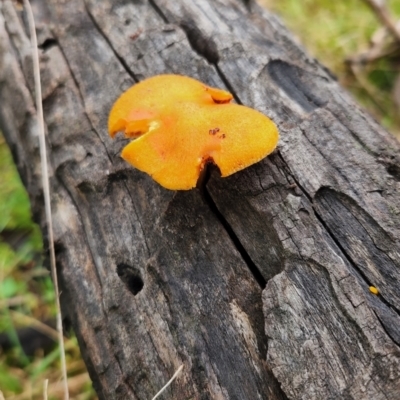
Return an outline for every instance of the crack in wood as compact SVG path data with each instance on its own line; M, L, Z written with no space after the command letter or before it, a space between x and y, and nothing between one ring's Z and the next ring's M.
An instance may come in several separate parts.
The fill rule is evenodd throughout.
M149 0L149 3L156 12L163 20L164 22L168 24L170 23L165 15L157 4L155 0Z
M285 61L281 60L271 60L266 67L271 78L279 88L283 90L289 98L296 102L302 109L308 113L310 113L316 109L324 107L328 104L328 100L321 98L313 92L308 82L312 81L317 77L294 65L292 65Z
M347 205L343 194L336 195L334 190L326 188L321 188L314 197L314 202L315 208L321 208L319 212L316 210L324 224L326 230L329 232L348 259L351 260L353 268L355 268L362 277L368 286L375 286L376 282L371 281L372 277L381 282L381 292L378 298L395 311L400 316L399 309L386 298L395 296L396 290L391 281L391 274L396 271L395 262L387 256L387 252L396 251L394 244L384 230L367 214L362 217L370 220L369 226L375 225L374 231L381 241L385 243L385 249L379 248L374 237L366 230L361 222L357 217L355 210L349 210L349 203L353 202L352 208L356 207L360 213L363 213L354 200L347 198L348 203ZM351 251L355 254L356 250L349 245L346 240L347 236L358 238L366 248L370 249L370 253L365 251L357 251L362 255L357 263L349 253ZM344 218L345 212L338 212L342 209L346 209L346 219L348 224L351 228L346 231L346 235L335 225L334 216L329 213L334 212ZM377 271L372 271L368 269L369 260L374 265L379 266ZM321 214L322 210L326 211L326 215L324 219ZM364 269L357 264L364 264ZM388 293L385 294L384 287ZM395 301L395 297L391 299Z
M356 194L359 194L353 186L350 181L348 177L342 173L342 171L335 165L328 160L319 147L316 146L310 139L307 134L305 129L301 126L299 126L299 128L304 137L316 151L321 157L322 159L327 161L332 168L336 171L338 176L340 176L343 180L343 181L347 183L349 189L353 190ZM308 196L310 200L311 200L311 196Z
M357 273L356 276L362 278L364 284L368 286L372 286L371 282L357 265L356 263L350 256L343 247L340 241L334 234L328 226L326 222L317 210L313 201L313 200L306 190L300 184L293 174L289 174L296 183L301 190L303 194L307 197L311 204L313 209L314 213L318 220L324 228L326 232L340 250L343 256ZM384 302L390 307L394 307L387 302L383 298L379 298ZM279 155L283 162L286 164L283 157L279 152ZM314 197L317 199L318 191ZM395 311L400 314L398 310Z
M233 96L235 100L238 104L242 104L242 103L238 95L221 69L218 65L219 64L215 64L215 67L218 74L224 83L228 90Z
M185 33L189 43L192 49L199 55L207 60L211 64L217 64L219 60L219 56L216 44L211 37L204 34L197 26L191 17L188 16L178 23Z
M387 322L386 322L382 319L382 315L378 313L374 308L373 311L382 328L385 332L393 341L396 345L400 347L400 333L395 329L389 329L388 326L389 326ZM385 299L381 299L389 308L390 306Z
M110 40L107 36L103 31L92 14L87 4L87 1L84 1L84 3L85 9L93 25L99 33L103 38L112 51L116 58L121 64L125 70L131 77L136 83L139 82L139 79L129 67L124 58L119 55L112 44Z
M248 253L243 245L240 241L234 230L220 211L211 196L205 185L204 188L204 198L208 206L212 212L216 217L223 227L231 239L233 244L239 253L249 269L251 273L261 289L265 288L267 282L264 278L262 274Z
M106 153L111 163L113 163L113 159L109 153L108 149L104 141L99 133L95 127L86 109L85 104L84 97L82 92L78 81L73 71L66 55L64 51L62 46L57 38L56 32L53 32L63 57L65 63L68 69L70 76L72 79L77 90L81 103L81 109L86 118L89 123L91 128L95 133L100 140L104 147Z

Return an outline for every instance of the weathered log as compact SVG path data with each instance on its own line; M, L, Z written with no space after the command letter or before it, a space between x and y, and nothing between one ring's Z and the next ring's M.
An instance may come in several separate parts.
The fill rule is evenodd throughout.
M125 1L35 0L34 5L40 46L44 109L50 155L52 200L62 307L75 329L86 364L100 399L150 399L183 363L182 376L166 391L164 398L263 399L400 399L400 195L400 145L350 98L327 70L305 54L278 20L252 2L235 0L146 0ZM163 189L148 176L128 166L118 157L124 142L111 140L107 134L107 116L112 104L122 91L137 81L159 73L177 73L193 76L212 86L225 87L233 93L237 101L270 115L278 126L282 137L276 154L224 180L213 170L202 195L199 191L173 192ZM29 44L22 11L11 1L0 2L0 126L11 148L20 173L31 197L34 215L44 228L37 134ZM368 290L371 284L380 290L378 297Z

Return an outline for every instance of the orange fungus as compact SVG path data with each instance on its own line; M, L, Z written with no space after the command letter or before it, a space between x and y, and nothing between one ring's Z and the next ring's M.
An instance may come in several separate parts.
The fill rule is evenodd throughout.
M195 79L178 75L159 75L145 80L133 86L121 95L113 106L109 116L108 129L112 138L120 131L125 132L125 137L134 139L122 150L122 158L138 169L147 173L156 181L167 189L176 190L187 190L195 187L200 174L206 163L212 162L218 166L223 178L261 160L275 149L279 136L277 128L269 118L250 108L230 103L232 95L224 90L208 87Z

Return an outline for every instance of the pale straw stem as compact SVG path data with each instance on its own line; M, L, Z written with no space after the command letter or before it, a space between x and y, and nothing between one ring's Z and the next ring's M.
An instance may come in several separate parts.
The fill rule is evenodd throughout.
M42 180L48 236L51 271L54 285L57 313L57 324L58 338L60 349L60 357L64 390L64 399L69 400L69 396L65 355L61 311L57 275L53 234L51 207L50 192L48 170L44 124L40 75L40 70L38 49L35 25L32 9L28 0L24 0L24 6L27 13L31 42L34 73L36 101L36 106L38 117L40 152L41 160Z

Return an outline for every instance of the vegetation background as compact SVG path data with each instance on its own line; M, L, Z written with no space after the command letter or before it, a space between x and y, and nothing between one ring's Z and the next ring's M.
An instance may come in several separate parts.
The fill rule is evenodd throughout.
M58 348L54 339L56 335L54 327L55 305L53 288L48 269L44 264L42 238L39 230L32 220L28 197L23 187L4 139L0 134L0 390L6 399L17 400L43 398L43 381L49 380L48 394L50 399L62 398L62 390ZM331 1L327 0L260 0L261 4L279 15L309 53L330 69L340 81L374 117L394 134L400 138L400 119L399 115L400 99L400 40L386 31L379 17L368 5L366 0ZM67 330L65 339L70 395L72 399L97 399L80 355L75 336ZM400 17L400 0L392 0L387 2L391 17L395 21Z

